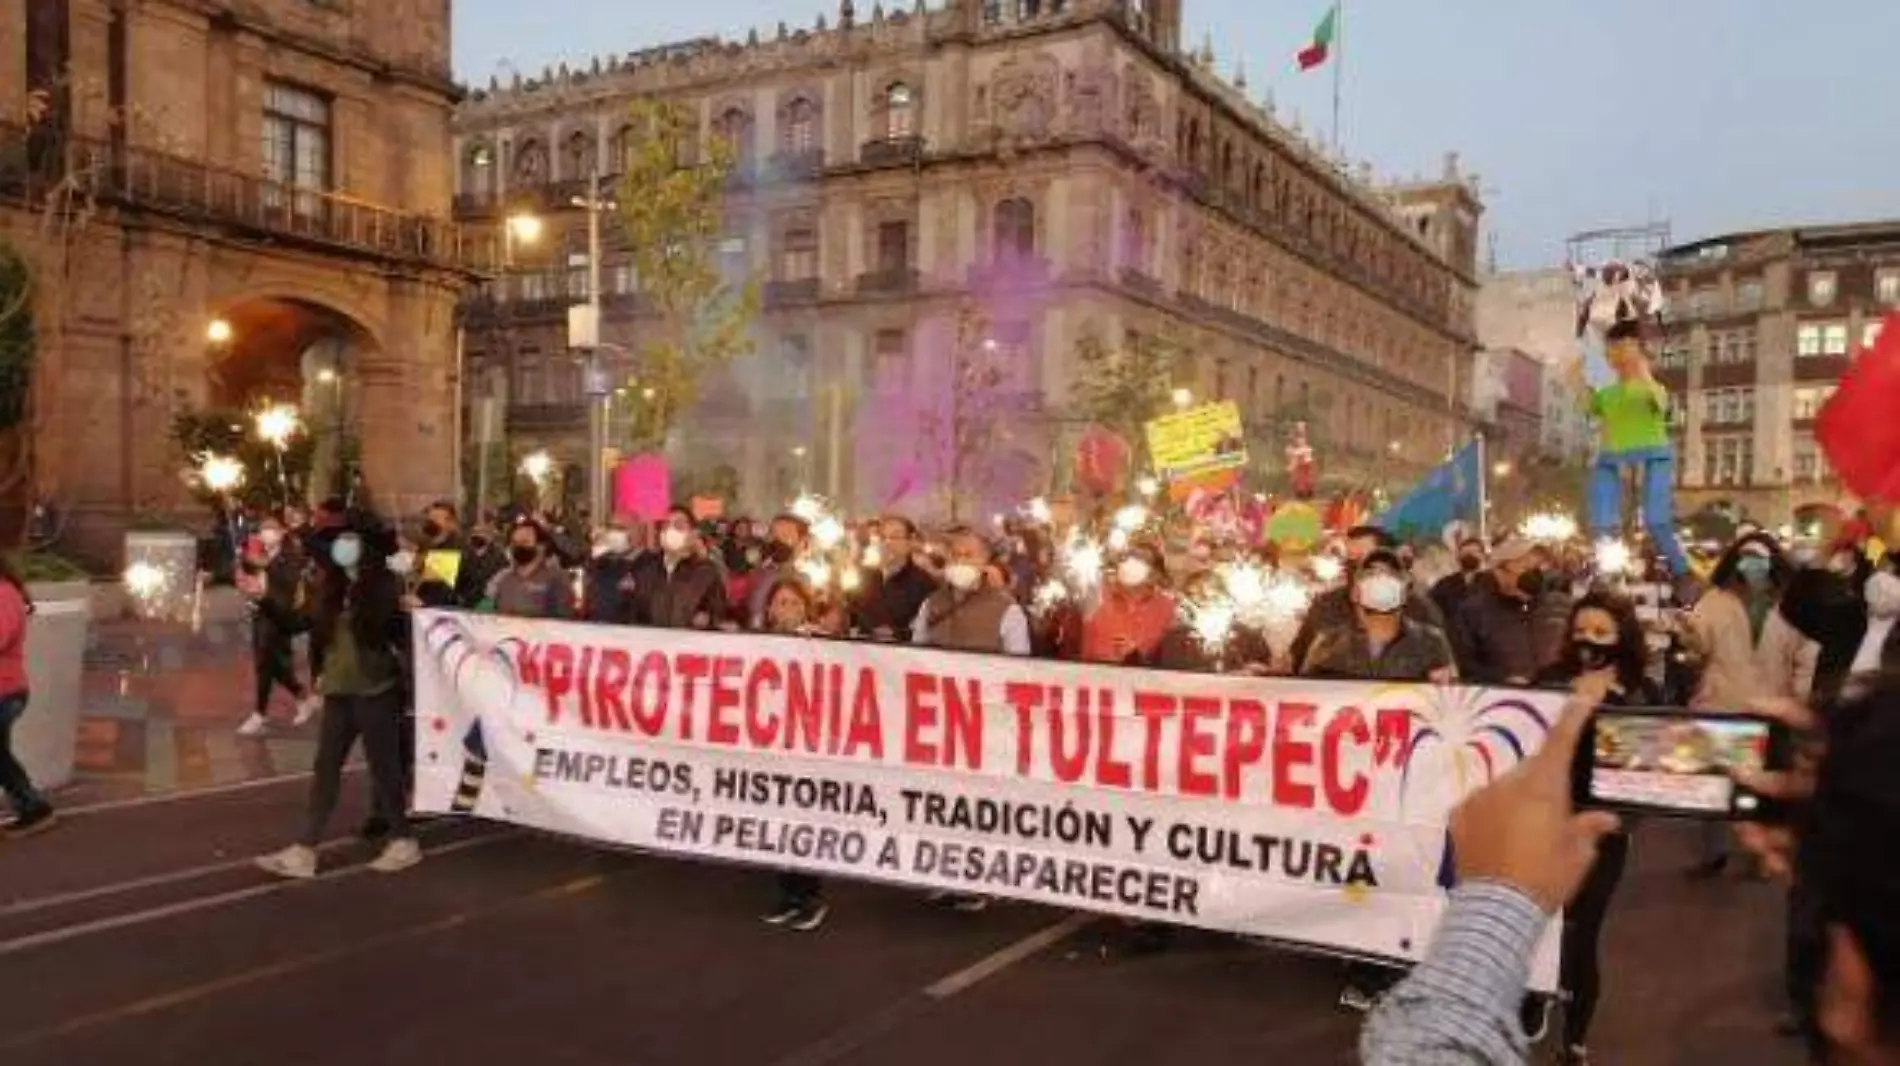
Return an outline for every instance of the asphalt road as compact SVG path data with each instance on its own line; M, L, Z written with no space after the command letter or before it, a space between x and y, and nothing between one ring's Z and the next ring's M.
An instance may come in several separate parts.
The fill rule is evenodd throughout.
M772 897L764 872L601 851L481 823L430 823L427 862L393 878L363 870L370 849L347 840L326 851L324 876L306 884L277 884L250 869L249 857L279 845L296 824L306 783L293 780L74 812L56 833L0 846L0 1063L12 1066L190 1063L194 1066L685 1064L980 1066L1253 1062L1352 1063L1357 1019L1336 1009L1340 964L1195 934L1160 954L1132 954L1114 925L1038 908L1004 905L974 916L935 911L912 894L869 886L834 885L832 921L814 935L775 931L755 920ZM1612 911L1595 1061L1621 1066L1796 1066L1796 1048L1772 1035L1779 960L1779 893L1771 886L1740 881L1690 885L1679 876L1688 838L1678 827L1650 824L1639 831L1632 868ZM361 816L361 806L339 813L339 837Z

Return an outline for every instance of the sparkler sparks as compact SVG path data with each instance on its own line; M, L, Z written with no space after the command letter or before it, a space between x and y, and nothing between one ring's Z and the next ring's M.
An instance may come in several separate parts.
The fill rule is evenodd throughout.
M199 459L198 476L205 488L212 492L223 494L232 492L243 484L246 476L243 464L234 457L205 452Z
M1343 564L1337 557L1326 555L1318 555L1311 558L1310 565L1314 577L1323 584L1330 584L1339 580L1343 573Z
M1191 631L1204 650L1217 657L1224 651L1237 618L1236 607L1232 600L1221 595L1203 600L1182 599L1180 608Z
M814 557L809 557L796 563L796 569L814 589L821 589L829 586L833 576L832 568L824 560Z
M1640 575L1642 567L1639 559L1626 543L1612 538L1605 538L1597 543L1595 549L1595 562L1598 573L1607 576L1627 574L1633 576Z
M301 416L296 408L287 404L273 404L258 411L254 418L255 429L258 437L280 451L286 448L291 438L302 430Z
M167 583L167 576L163 568L149 561L141 560L129 565L124 572L123 581L127 592L143 603L157 597L164 589Z
M843 522L829 514L824 514L811 523L810 532L813 543L821 551L830 551L843 541L847 534Z
M1084 594L1100 585L1103 567L1103 549L1101 544L1072 530L1063 548L1062 559L1065 571L1078 592Z
M1130 504L1118 509L1113 518L1113 524L1116 529L1125 533L1132 533L1142 528L1148 520L1149 514L1148 508L1140 504Z
M819 497L809 494L802 494L792 502L789 509L791 514L808 523L814 523L827 513L826 505Z
M872 541L863 550L860 561L862 566L868 568L880 568L883 563L883 550L880 542Z
M1567 514L1556 512L1539 512L1526 517L1520 525L1519 532L1524 536L1534 541L1557 542L1569 541L1577 535L1578 529L1575 519Z

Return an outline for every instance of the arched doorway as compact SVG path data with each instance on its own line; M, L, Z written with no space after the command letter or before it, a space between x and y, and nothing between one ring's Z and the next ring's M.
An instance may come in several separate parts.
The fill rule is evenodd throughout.
M219 310L207 329L206 402L209 412L252 413L272 404L289 404L298 410L312 449L307 493L315 499L346 494L359 462L357 376L354 370L375 344L367 330L347 316L321 304L302 299L270 297L248 299Z

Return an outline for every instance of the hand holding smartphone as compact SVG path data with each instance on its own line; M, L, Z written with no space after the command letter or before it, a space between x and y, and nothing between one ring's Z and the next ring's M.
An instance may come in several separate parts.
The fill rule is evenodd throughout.
M1762 821L1776 817L1776 802L1735 781L1735 771L1782 771L1792 764L1793 744L1788 726L1774 718L1742 714L1713 714L1665 708L1602 708L1594 714L1572 767L1574 805L1579 809L1604 809L1703 819Z

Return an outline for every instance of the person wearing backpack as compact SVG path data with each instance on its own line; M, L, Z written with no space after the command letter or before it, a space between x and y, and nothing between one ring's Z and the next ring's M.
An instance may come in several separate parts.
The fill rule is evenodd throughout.
M12 749L13 728L27 709L30 695L25 659L25 645L28 621L35 607L23 581L11 565L0 556L0 785L13 809L14 819L0 828L9 838L28 835L50 828L57 820L52 806L39 793Z

